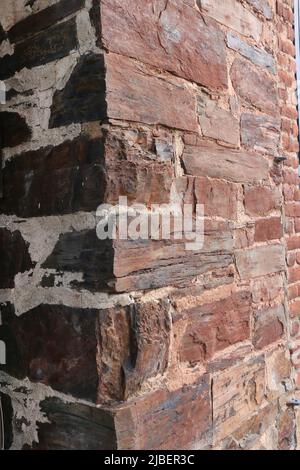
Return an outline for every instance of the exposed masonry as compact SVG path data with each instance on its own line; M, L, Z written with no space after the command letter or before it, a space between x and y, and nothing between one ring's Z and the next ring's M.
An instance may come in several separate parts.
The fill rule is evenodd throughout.
M1 366L0 382L6 429L5 448L160 449L294 449L299 446L300 414L285 404L299 396L300 374L297 363L300 323L300 217L297 166L298 141L292 0L150 0L135 0L135 6L128 0L3 0L0 31L0 79L6 81L7 103L0 111L3 193L0 202L0 289L1 317L0 336L7 344L7 366ZM102 202L115 203L122 194L132 202L155 203L170 202L172 182L188 202L205 204L205 246L201 252L185 252L183 245L149 241L100 242L95 236L95 210Z

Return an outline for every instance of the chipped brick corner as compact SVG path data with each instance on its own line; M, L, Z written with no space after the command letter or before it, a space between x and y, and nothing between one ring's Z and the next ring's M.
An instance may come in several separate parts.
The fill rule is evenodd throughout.
M168 0L135 0L134 12L130 0L37 0L15 9L5 1L0 24L0 78L6 85L7 104L1 106L0 119L2 170L2 196L0 200L0 339L6 343L7 364L0 366L0 393L4 414L6 449L294 449L300 446L300 413L286 404L300 395L300 212L293 0ZM182 244L171 245L161 241L99 241L95 229L95 211L102 202L115 203L120 195L126 195L131 203L168 203L173 182L188 201L205 204L205 245L199 252L187 252Z

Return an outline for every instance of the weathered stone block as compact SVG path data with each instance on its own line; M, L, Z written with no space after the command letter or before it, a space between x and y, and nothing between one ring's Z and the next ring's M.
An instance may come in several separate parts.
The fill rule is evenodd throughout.
M261 49L255 46L252 46L242 40L233 34L229 32L227 35L227 44L229 48L234 50L234 51L238 52L246 58L250 60L254 64L265 68L271 73L275 74L276 70L276 64L274 59L272 55Z
M182 339L180 350L180 357L181 361L187 361L192 363L206 361L212 358L216 352L220 351L232 345L247 339L250 337L250 312L251 296L249 292L243 291L231 295L230 297L212 303L199 306L184 312L184 317L186 317L186 325L185 332Z
M200 177L196 177L194 184L194 192L196 200L198 204L204 204L204 214L207 216L217 216L222 217L225 219L236 219L237 215L238 188L235 184L222 180Z
M255 154L223 148L204 143L198 146L185 145L183 156L183 161L187 174L195 176L208 176L214 178L221 178L230 181L242 183L262 181L268 178L269 169L268 162L260 156Z
M243 250L237 250L235 254L237 268L240 275L243 280L278 272L285 270L285 262L284 247L281 245L267 245Z
M78 63L74 69L64 89L56 91L53 98L49 127L53 128L80 122L95 121L104 121L107 117L107 109L105 95L105 72L104 59L103 55L90 53L81 57Z
M101 139L92 139L82 136L71 141L67 141L55 147L50 146L33 151L25 152L8 161L3 171L3 199L0 199L0 210L4 213L13 213L21 217L27 217L68 213L83 210L95 210L103 201L105 190L104 163L104 147Z
M256 11L264 15L266 19L270 20L271 19L273 18L273 13L272 9L268 0L246 0L248 4L250 4L254 9Z
M147 289L183 283L197 275L219 268L228 267L232 261L233 237L226 223L213 222L209 225L208 221L205 230L204 245L203 249L198 251L187 251L184 240L162 240L158 241L148 240L141 240L135 241L131 240L118 242L115 246L114 273L116 278L112 284L115 290L119 292L134 290Z
M284 307L281 305L276 307L265 310L258 310L255 315L253 336L252 340L255 348L260 350L273 343L280 340L284 333L285 329L285 322Z
M153 204L168 203L170 199L170 193L174 172L171 164L162 164L158 162L129 162L125 160L117 162L106 164L105 201L109 203L117 203L120 196L126 196L129 203L133 202L147 204Z
M101 2L101 14L103 41L106 48L113 52L135 58L164 70L174 73L179 76L214 89L221 90L227 88L227 71L224 35L214 22L201 16L198 11L182 4L182 0L171 0L164 5L164 2L136 0L134 10L129 0L124 1L118 0L106 0Z
M275 81L270 77L268 73L253 66L247 61L243 59L235 59L230 72L232 82L235 90L239 97L247 103L270 115L275 116L279 116L278 96L277 87Z
M161 389L123 405L117 408L115 423L119 449L134 450L172 450L202 448L208 447L211 442L211 409L209 379L208 375L204 375L192 385L187 385L175 391L169 391L165 389Z
M193 92L185 87L183 83L175 78L159 77L153 73L144 69L143 66L128 58L123 57L116 54L108 54L105 58L106 69L107 109L109 118L121 120L126 120L151 124L161 124L168 127L198 132L198 125L196 115L196 101Z
M98 377L96 361L97 349L96 330L97 310L88 310L71 308L60 305L41 305L19 317L15 316L9 307L1 307L2 323L0 327L1 335L7 346L7 364L0 367L8 373L19 378L27 377L34 382L41 382L50 386L57 390L82 398L95 401L97 396Z
M277 396L285 392L285 386L286 382L290 379L291 369L291 362L289 352L283 348L281 349L277 349L266 356L266 362L267 384L268 389L272 396Z
M245 36L251 36L257 41L259 41L262 33L262 22L250 11L243 6L239 1L233 0L226 0L226 2L217 2L214 0L197 0L203 10L207 12L207 14L222 24L236 31Z
M246 214L253 216L265 216L275 209L279 209L282 202L282 198L277 188L272 188L264 186L245 186L245 197L244 201Z
M27 124L25 119L17 113L4 111L0 113L0 148L10 147L14 147L23 143L31 139L31 131Z
M279 239L283 236L283 227L281 219L282 218L276 217L266 219L262 219L255 222L255 242L262 242L270 240Z
M0 80L3 80L13 75L18 71L25 67L30 68L50 62L68 55L69 52L77 47L77 35L75 19L71 19L63 23L58 24L36 34L33 38L29 38L17 44L13 55L7 55L0 59Z
M113 416L106 410L77 403L68 403L64 402L58 398L53 398L44 399L40 405L41 410L45 415L49 422L45 423L38 423L38 438L39 442L33 444L33 449L44 450L113 450L117 449L117 442Z
M279 450L294 450L296 445L295 438L296 430L295 415L295 411L292 409L286 409L281 415L278 424L278 446Z
M250 148L261 150L265 152L272 151L275 153L278 149L280 138L280 119L275 118L265 115L242 114L241 119L241 136L242 144Z
M114 261L113 244L111 240L100 240L97 236L96 229L92 230L84 230L80 232L74 231L61 235L52 253L43 264L43 268L54 269L59 272L81 272L83 277L82 282L72 283L76 286L87 287L91 289L100 289L107 287L107 283L113 276L113 265Z
M258 448L261 450L271 450L271 447L267 448L260 444L263 440L264 434L271 429L273 436L275 434L271 426L275 427L274 423L276 422L277 412L276 404L272 403L264 406L256 413L255 413L248 419L241 421L240 427L227 437L221 447L222 450L255 450ZM275 449L276 445L274 445Z
M222 372L213 377L213 383L212 391L213 401L213 422L215 431L214 436L214 441L216 443L228 436L240 427L242 421L252 414L262 402L264 396L265 384L265 370L263 357L258 357Z
M208 99L204 96L200 96L198 99L198 108L200 125L203 136L225 142L232 145L233 147L237 147L239 143L240 135L239 121L234 117L230 111L221 108L213 101Z
M15 285L14 279L16 275L32 269L34 265L31 260L28 250L29 246L22 237L19 231L10 232L7 228L0 228L0 289L12 289Z
M167 303L161 302L146 302L132 305L128 307L100 311L99 320L99 361L98 365L99 377L98 402L107 402L115 400L122 401L138 391L145 380L163 373L167 366L170 342L170 320Z

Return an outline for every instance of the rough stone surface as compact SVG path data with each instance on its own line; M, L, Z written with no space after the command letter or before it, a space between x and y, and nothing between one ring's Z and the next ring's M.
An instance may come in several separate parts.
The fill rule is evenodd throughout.
M241 118L241 138L242 144L249 148L261 149L263 151L271 151L275 152L277 151L280 139L280 120L266 115L243 114Z
M300 267L298 148L298 132L295 87L294 13L291 0L135 0L9 0L1 2L0 51L1 102L6 88L6 104L0 104L0 161L0 363L6 348L7 364L1 364L0 383L5 423L5 449L164 450L263 450L294 449L300 446L299 413L286 404L299 397L300 381L299 357ZM120 196L127 197L128 205L144 204L150 216L151 204L190 204L196 226L197 204L204 204L204 243L195 250L187 249L192 227L181 239L171 216L171 238L160 238L165 219L149 239L99 239L97 207L102 204L118 204Z
M253 343L256 349L262 349L272 343L276 341L280 340L284 332L285 326L284 310L283 306L279 306L266 310L260 310L255 313L254 328L253 339Z
M121 119L149 124L161 124L173 128L193 131L197 131L198 127L196 117L196 101L192 91L187 89L180 81L170 80L167 78L159 78L153 73L143 70L142 66L130 59L114 54L110 54L106 56L107 80L106 86L107 92L107 110L109 118L117 119Z
M41 382L49 385L56 389L75 396L96 401L98 379L96 363L96 325L97 311L93 310L76 309L60 306L41 305L18 318L6 308L2 310L1 336L6 340L8 363L0 368L20 378L28 377L32 382Z
M253 66L247 61L243 59L235 59L231 69L230 74L234 89L241 99L246 103L270 115L275 116L279 114L277 89L275 81L268 75L268 73L258 69Z
M169 450L190 449L196 447L206 448L211 442L211 406L207 375L199 378L196 383L171 392L161 389L122 406L118 410L116 417L116 425L119 449L150 449Z
M22 217L28 217L71 212L75 210L95 210L103 201L105 190L103 159L104 155L103 142L99 139L91 139L83 136L72 141L67 141L57 146L50 146L36 150L22 153L7 163L3 171L3 198L0 202L2 213L15 213Z
M187 174L201 176L207 176L215 178L220 178L235 182L243 182L243 183L259 181L267 179L268 171L268 164L266 160L254 153L250 153L228 149L207 144L203 142L201 146L185 146L183 156L183 160Z
M257 46L252 46L245 42L240 39L236 36L231 33L227 33L227 41L228 47L238 52L247 59L248 59L253 63L258 66L266 68L271 73L275 74L276 70L275 62L274 58L270 54L263 50L256 47Z
M216 443L229 435L239 427L243 419L251 414L263 400L265 385L265 373L263 359L264 358L260 357L248 362L247 367L240 365L236 366L218 374L214 377L212 393L213 395L213 410L214 422L216 429L214 436Z
M269 240L280 239L283 234L283 228L281 219L277 217L265 219L258 220L255 224L255 242L264 242Z
M245 186L245 210L248 215L253 216L261 216L268 215L272 211L280 208L280 195L277 190L266 186Z
M170 332L171 328L167 305L159 302L149 302L124 308L114 309L100 312L99 321L99 350L100 360L98 367L100 378L98 394L99 400L103 402L114 400L122 400L137 392L145 380L163 373L167 367L170 342Z
M237 268L242 279L248 279L254 277L264 276L268 274L284 271L285 267L284 250L281 245L270 245L266 246L262 246L241 251L239 249L236 253L236 258Z
M272 9L270 5L269 0L246 0L248 4L252 6L256 12L257 11L263 14L268 20L272 19L273 15Z
M218 107L214 101L208 100L203 96L198 99L198 108L200 125L203 136L225 142L232 145L233 147L237 147L239 143L239 138L240 132L238 120L228 111Z
M250 303L251 297L249 293L244 291L240 293L234 294L228 298L209 304L198 306L185 312L187 319L187 323L180 350L180 357L182 361L186 361L193 363L206 361L212 358L215 353L250 337Z
M213 0L199 0L201 8L210 16L226 26L231 28L236 31L245 36L250 36L259 41L262 31L262 23L252 12L247 9L240 3L234 0L228 0L225 2L218 3Z
M224 35L214 22L200 15L196 10L186 6L179 0L171 0L167 2L162 2L137 0L133 9L130 1L112 0L103 0L101 6L102 30L104 46L113 52L135 58L164 70L172 72L179 76L214 89L221 90L227 88L226 57Z
M116 450L117 446L113 417L107 412L100 409L89 407L85 405L77 403L65 403L61 400L57 398L47 398L41 402L41 410L46 416L49 422L45 423L38 423L38 443L34 443L33 448L39 450Z

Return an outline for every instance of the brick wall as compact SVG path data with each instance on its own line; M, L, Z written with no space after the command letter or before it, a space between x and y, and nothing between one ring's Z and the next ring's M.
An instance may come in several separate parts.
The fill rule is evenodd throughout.
M1 366L0 381L5 420L7 448L160 449L293 449L299 445L296 410L286 405L300 390L299 354L300 346L300 213L297 169L298 138L292 0L150 0L116 0L5 0L0 29L0 78L7 88L7 104L0 109L3 193L0 203L0 291L1 313L0 339L7 345L7 365ZM116 203L120 195L126 195L131 203L169 203L172 183L186 201L205 205L205 241L203 250L188 253L181 242L149 241L100 241L95 234L95 211L101 202Z

